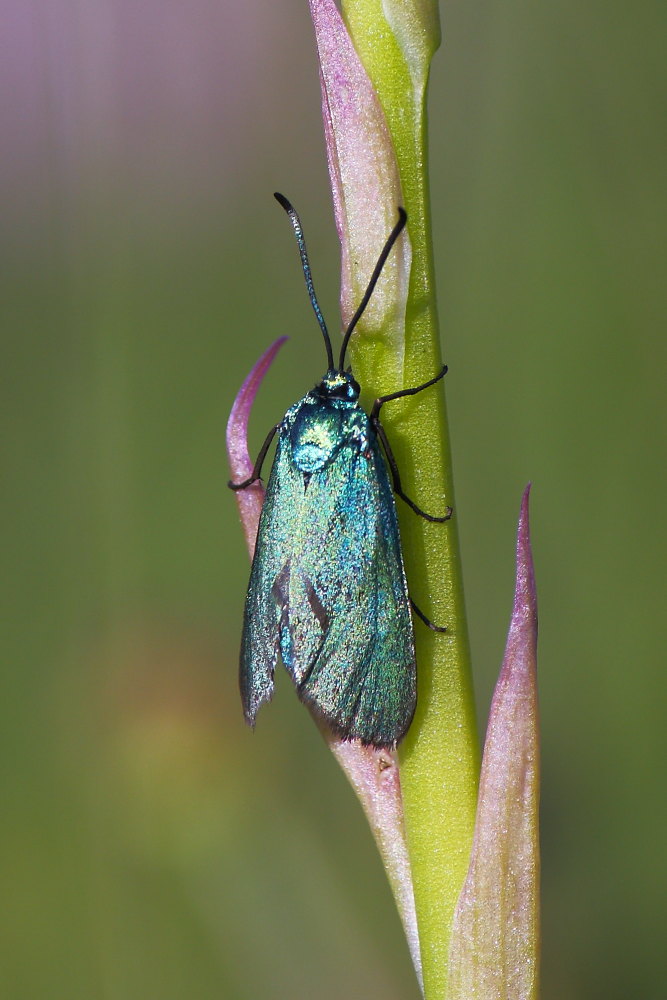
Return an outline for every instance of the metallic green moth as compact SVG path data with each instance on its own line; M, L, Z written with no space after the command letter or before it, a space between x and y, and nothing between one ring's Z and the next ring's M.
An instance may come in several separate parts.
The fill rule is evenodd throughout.
M381 254L361 304L346 331L338 366L334 362L330 339L315 295L300 219L283 195L275 194L294 226L310 299L325 339L329 367L321 381L291 408L267 436L250 479L229 487L241 490L257 480L273 435L279 436L260 518L245 608L240 661L240 688L246 721L253 726L260 706L273 696L275 668L279 653L301 700L341 738L377 747L395 747L407 732L415 711L417 690L413 624L392 485L380 445L384 448L395 492L427 520L446 521L451 515L451 509L442 517L429 516L405 495L389 444L379 418L380 407L389 400L416 393L440 380L447 368L424 385L377 399L370 416L359 405L360 387L344 364L348 341L371 296L385 262L407 219L404 209ZM412 605L417 614L435 631L443 631L432 624Z

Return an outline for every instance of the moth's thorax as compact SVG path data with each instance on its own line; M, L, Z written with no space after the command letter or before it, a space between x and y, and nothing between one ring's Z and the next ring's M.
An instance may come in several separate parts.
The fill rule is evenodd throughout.
M284 425L289 436L294 464L307 476L325 467L345 445L359 448L364 446L368 437L368 418L358 403L359 387L350 373L330 371L324 377L321 382L288 412Z

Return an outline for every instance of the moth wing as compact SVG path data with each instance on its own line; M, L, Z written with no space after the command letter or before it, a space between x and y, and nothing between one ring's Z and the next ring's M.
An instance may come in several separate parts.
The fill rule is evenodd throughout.
M280 433L261 513L245 606L240 659L240 688L245 718L249 724L254 725L257 712L263 703L271 699L274 688L274 676L279 646L279 630L281 617L284 612L279 582L288 574L293 546L293 526L300 516L300 509L303 505L303 478L293 466L289 441L284 434Z
M286 613L280 632L283 659L296 684L300 698L315 709L341 737L379 746L392 746L402 738L410 724L416 704L416 672L412 621L394 500L386 469L375 438L370 436L366 450L352 444L343 448L324 471L312 474L306 493L306 505L299 523L303 533L293 544Z

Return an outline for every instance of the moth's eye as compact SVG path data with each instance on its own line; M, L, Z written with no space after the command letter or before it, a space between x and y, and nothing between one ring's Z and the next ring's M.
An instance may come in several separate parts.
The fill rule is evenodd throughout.
M351 384L347 383L336 387L332 394L332 398L343 400L349 400L357 398L359 390L357 385L355 389L355 384Z

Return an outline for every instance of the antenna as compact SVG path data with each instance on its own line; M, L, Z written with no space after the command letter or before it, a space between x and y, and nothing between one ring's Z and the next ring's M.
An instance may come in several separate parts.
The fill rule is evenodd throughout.
M273 195L289 216L293 227L299 249L303 271L310 300L324 338L327 352L329 370L334 370L334 363L332 346L326 325L315 294L303 231L300 219L296 211L287 198L276 191Z
M345 332L340 357L339 369L341 372L344 368L345 355L350 338L369 301L392 248L407 223L407 214L404 208L398 207L399 218L388 238L378 260L365 293Z

